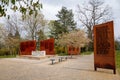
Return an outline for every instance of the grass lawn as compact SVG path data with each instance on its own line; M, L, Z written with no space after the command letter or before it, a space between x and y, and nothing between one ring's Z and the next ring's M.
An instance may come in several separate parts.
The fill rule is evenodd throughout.
M10 55L6 56L0 56L0 58L15 58L17 56L15 55Z
M119 73L120 73L120 50L117 50L116 53L116 66Z
M65 53L59 53L58 56L67 56L69 54Z
M89 55L93 53L93 51L88 51L80 53L80 55ZM57 55L61 56L67 56L69 54L65 53L61 53Z
M89 55L93 53L93 51L89 51L85 52L82 52L81 55Z

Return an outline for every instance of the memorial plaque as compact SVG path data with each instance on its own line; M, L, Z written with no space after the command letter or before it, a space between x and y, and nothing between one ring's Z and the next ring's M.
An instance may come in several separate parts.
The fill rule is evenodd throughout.
M103 24L97 25L94 26L94 67L96 71L98 67L99 68L113 69L115 75L116 71L115 60L115 54L114 39L114 32L113 25L113 21L108 22Z
M32 51L32 56L39 57L45 57L46 56L46 52L44 51Z

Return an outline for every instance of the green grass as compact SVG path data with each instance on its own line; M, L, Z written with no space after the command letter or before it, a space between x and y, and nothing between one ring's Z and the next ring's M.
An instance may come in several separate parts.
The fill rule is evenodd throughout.
M86 51L88 52L83 52L79 54L81 55L89 55L93 53L93 51ZM69 54L65 53L59 53L58 56L67 56Z
M120 73L120 50L117 50L116 53L116 66L119 73Z
M67 53L59 53L58 56L67 56Z
M17 56L15 55L10 55L6 56L0 56L0 58L15 58Z
M81 55L89 55L93 53L92 51L88 51L86 52L82 52Z

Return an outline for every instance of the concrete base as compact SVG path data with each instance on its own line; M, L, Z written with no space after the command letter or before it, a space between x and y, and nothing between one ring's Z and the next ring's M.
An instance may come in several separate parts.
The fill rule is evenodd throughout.
M46 55L45 57L41 57L29 55L21 55L19 56L18 57L18 58L31 59L39 60L42 59L54 57L57 55Z

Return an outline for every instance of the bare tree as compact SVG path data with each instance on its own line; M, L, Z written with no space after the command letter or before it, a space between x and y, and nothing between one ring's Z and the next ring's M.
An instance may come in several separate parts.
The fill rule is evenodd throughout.
M6 22L5 26L6 24L6 30L9 32L7 33L12 33L14 36L16 32L21 33L22 29L20 18L21 17L19 17L15 14L11 15L11 18L9 19L6 18L5 24Z
M37 35L38 34L40 30L44 30L45 25L46 23L46 19L45 21L44 17L42 13L39 13L35 18L34 14L30 16L31 15L27 15L25 20L24 21L25 25L24 26L25 32L26 30L27 36L28 38L34 40L36 39Z
M4 40L6 36L6 31L3 25L1 23L0 26L0 48L4 47L3 46L1 46L5 44Z
M7 19L6 17L5 28L6 33L3 35L5 35L4 38L6 49L8 49L10 52L10 54L17 53L19 50L20 36L21 30L20 21L18 16L14 14L15 15L12 15L10 19Z
M83 25L86 29L87 31L86 30L89 39L93 40L93 36L92 38L93 32L93 26L97 24L98 24L111 20L112 16L112 11L111 13L110 8L107 4L106 6L103 1L99 0L89 0L88 4L87 5L83 5L83 6L78 5L78 18L79 20Z

